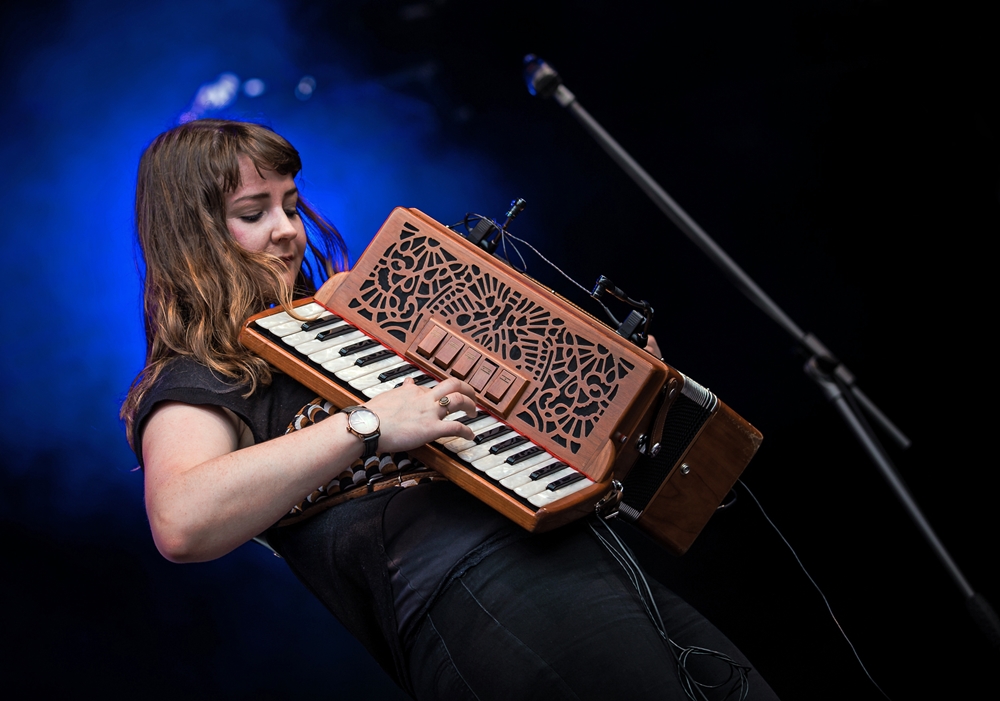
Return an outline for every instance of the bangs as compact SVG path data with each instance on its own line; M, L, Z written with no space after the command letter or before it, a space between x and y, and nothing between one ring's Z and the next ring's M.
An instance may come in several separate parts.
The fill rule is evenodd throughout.
M215 152L209 162L214 165L220 186L224 192L234 192L241 184L239 160L241 156L248 157L258 171L273 171L281 175L290 175L294 178L301 169L301 161L298 151L286 140L265 126L245 123L222 123L217 129L215 144Z

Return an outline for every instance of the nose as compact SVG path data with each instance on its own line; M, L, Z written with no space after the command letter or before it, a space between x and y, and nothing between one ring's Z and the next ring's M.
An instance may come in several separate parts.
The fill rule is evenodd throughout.
M275 221L275 225L272 231L271 236L272 240L276 243L289 239L295 238L298 232L294 220L283 209L279 209L280 213Z

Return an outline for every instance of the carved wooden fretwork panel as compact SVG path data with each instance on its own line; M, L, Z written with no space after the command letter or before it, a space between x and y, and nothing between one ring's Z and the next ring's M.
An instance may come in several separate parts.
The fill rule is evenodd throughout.
M405 223L398 238L384 250L349 304L353 311L408 347L425 319L432 317L450 327L467 342L474 343L512 368L533 378L529 389L520 402L517 418L575 454L581 447L580 439L589 437L617 395L620 382L635 367L608 348L569 330L564 320L554 315L542 300L533 300L498 276L448 250L447 242L420 232L415 226Z

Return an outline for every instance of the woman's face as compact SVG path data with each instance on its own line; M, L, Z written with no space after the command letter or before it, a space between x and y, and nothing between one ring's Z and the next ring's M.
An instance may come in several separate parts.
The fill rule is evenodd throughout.
M240 156L241 185L234 192L226 194L226 217L229 230L240 245L251 251L269 253L281 259L286 267L285 280L291 289L301 266L307 241L303 222L297 211L298 193L293 177L266 170L259 173L248 157Z

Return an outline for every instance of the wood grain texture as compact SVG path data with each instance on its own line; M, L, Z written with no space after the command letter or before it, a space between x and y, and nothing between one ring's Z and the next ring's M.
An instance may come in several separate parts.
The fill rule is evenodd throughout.
M702 427L695 439L675 465L635 524L678 555L685 553L725 498L759 447L763 437L760 432L720 401L716 410Z

